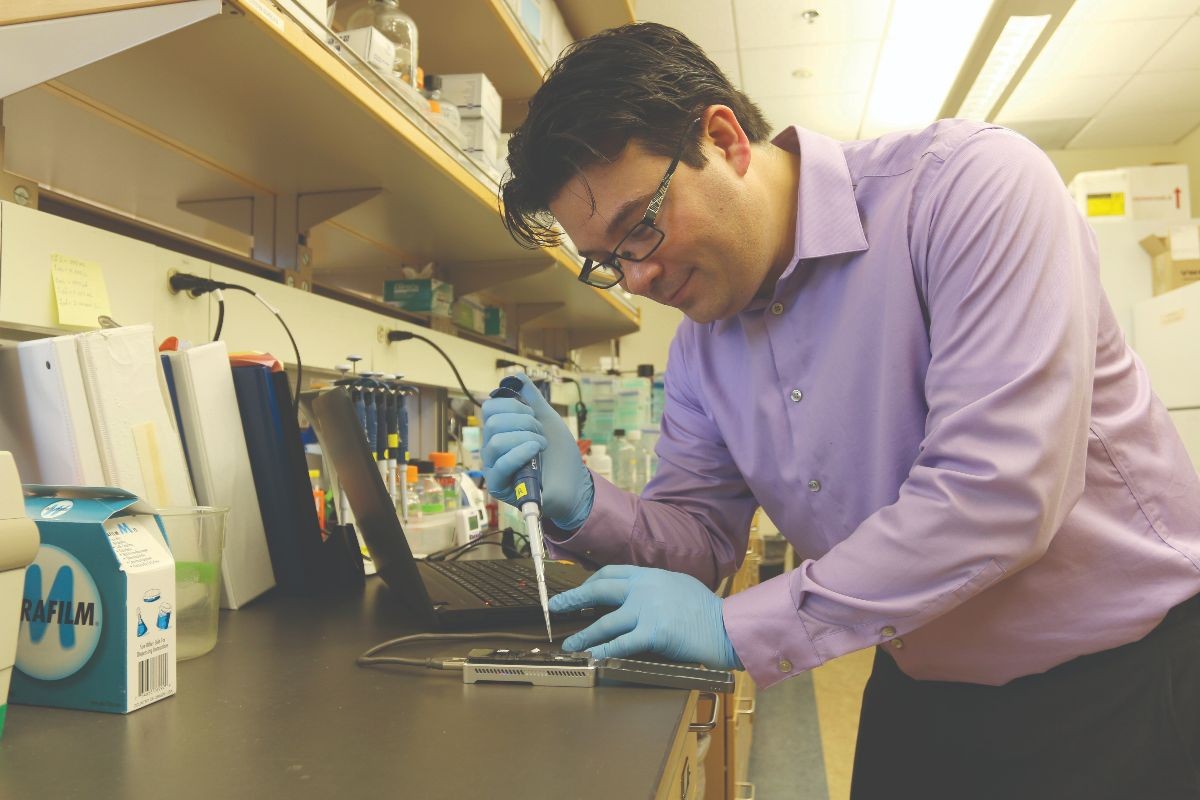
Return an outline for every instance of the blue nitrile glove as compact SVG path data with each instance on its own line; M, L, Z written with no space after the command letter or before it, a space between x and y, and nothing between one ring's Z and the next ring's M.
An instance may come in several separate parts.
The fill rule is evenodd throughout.
M550 611L558 613L599 606L620 606L584 630L569 637L562 643L565 651L589 650L593 658L625 657L646 652L658 653L676 662L691 663L696 662L722 669L743 668L725 629L722 611L724 601L696 579L686 574L625 564L602 567L580 586L552 597L549 602Z
M482 405L483 423L481 457L489 493L499 500L514 505L513 482L517 470L541 451L542 511L560 530L571 531L583 525L591 511L594 493L591 475L583 464L576 441L563 421L528 378L522 374L517 376L523 384L521 394L528 405L511 398L489 398Z

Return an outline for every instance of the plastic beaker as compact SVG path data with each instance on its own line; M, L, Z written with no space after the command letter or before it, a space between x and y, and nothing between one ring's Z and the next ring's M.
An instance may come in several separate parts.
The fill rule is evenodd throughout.
M192 658L208 653L216 644L221 581L220 572L227 508L197 506L160 509L158 513L176 562L176 593L174 614L176 629L177 661ZM170 623L172 609L166 608L165 618L160 612L156 625L165 629Z

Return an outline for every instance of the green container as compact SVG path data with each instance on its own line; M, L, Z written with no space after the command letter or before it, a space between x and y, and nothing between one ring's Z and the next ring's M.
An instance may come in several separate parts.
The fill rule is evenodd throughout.
M453 286L437 279L403 279L384 281L384 301L407 311L422 312L440 316L450 317L453 298Z
M484 309L477 304L465 299L459 299L452 304L451 315L454 322L461 327L477 333L484 333Z
M506 314L502 308L489 306L484 308L484 326L483 333L490 336L507 337Z

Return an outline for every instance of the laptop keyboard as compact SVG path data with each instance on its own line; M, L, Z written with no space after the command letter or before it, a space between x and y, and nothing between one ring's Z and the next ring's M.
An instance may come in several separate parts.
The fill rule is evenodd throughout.
M469 591L488 606L509 607L539 605L536 576L531 563L519 563L512 560L496 560L471 561L425 561L426 565L449 577ZM552 596L575 586L546 574L547 595Z

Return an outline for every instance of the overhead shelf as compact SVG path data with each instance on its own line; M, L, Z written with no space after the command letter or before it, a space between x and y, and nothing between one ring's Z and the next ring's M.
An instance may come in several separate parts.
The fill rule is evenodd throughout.
M286 242L264 242L263 233L308 201L320 202L328 193L380 189L372 198L313 228L309 240L316 277L334 286L361 290L366 276L378 276L400 265L432 261L501 304L562 303L556 311L540 314L528 325L567 328L573 341L617 336L637 330L638 310L619 296L578 283L576 257L561 249L530 252L514 243L500 221L496 184L396 92L348 52L339 53L298 22L293 10L259 0L237 0L221 14L4 99L4 168L60 192L275 266L290 267ZM536 90L541 73L503 0L444 0L404 4L421 28L421 62L433 71L487 72L502 93ZM224 201L230 218L243 217L242 225L219 225L185 209L196 201ZM457 35L457 51L443 42Z
M636 17L632 3L628 0L558 0L558 5L570 31L577 39L586 37L605 29L616 27L634 22Z

